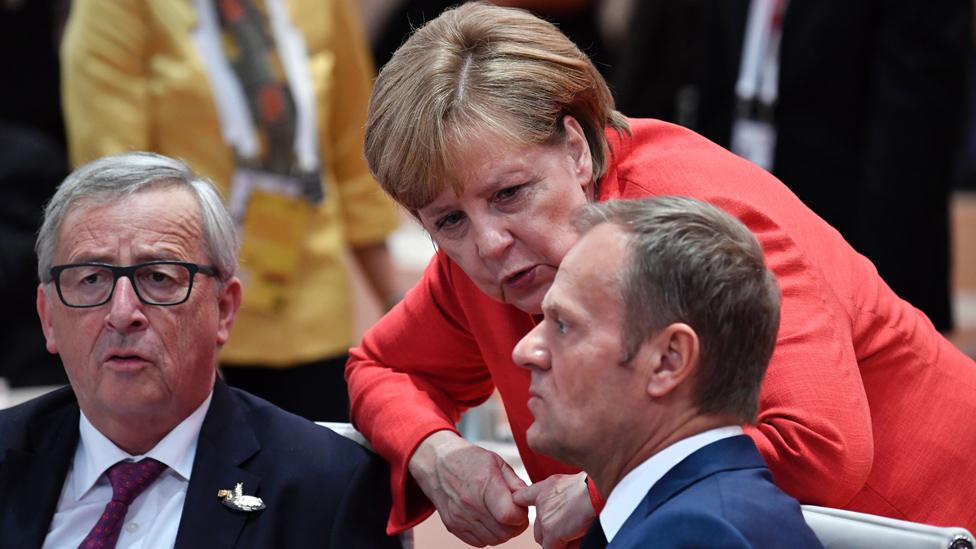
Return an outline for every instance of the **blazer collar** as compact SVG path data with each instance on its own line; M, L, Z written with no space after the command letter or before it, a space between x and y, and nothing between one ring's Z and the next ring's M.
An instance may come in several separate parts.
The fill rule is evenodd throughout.
M241 467L246 461L260 451L260 445L230 389L222 381L216 380L214 388L213 398L201 430L197 446L197 450L175 545L176 549L190 549L199 547L218 548L233 548L250 513L233 510L223 505L217 495L218 490L234 488L236 483L242 482L247 495L259 494L260 478Z
M4 543L12 547L40 547L47 534L78 440L79 409L71 387L65 387L42 397L42 411L26 424L22 444L13 444L0 459L0 529Z
M751 468L767 467L749 436L741 435L723 439L705 446L684 459L673 468L653 486L627 523L635 516L645 517L687 487L718 472Z

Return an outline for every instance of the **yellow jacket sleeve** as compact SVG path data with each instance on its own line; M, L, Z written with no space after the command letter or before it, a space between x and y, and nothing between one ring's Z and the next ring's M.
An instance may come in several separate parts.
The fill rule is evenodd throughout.
M363 155L364 126L374 69L365 47L366 43L358 19L349 12L348 1L334 1L333 6L332 31L331 36L335 58L332 101L327 105L319 105L329 111L328 119L332 121L326 133L321 135L323 140L323 158L331 158L341 205L346 237L352 247L380 242L395 228L398 222L393 204L369 173Z
M130 150L151 148L148 111L147 59L144 53L149 38L143 2L139 0L74 0L61 47L62 96L68 146L72 164L78 165L105 155Z

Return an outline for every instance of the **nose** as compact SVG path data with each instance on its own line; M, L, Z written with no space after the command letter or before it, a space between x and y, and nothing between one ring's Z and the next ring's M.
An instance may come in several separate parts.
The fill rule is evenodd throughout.
M479 224L477 228L476 240L476 244L479 257L483 259L497 259L511 246L514 241L514 237L502 220L488 219Z
M545 320L534 328L517 343L513 350L512 356L513 362L517 365L528 369L547 370L551 367L551 357L542 332Z
M130 280L126 277L120 277L117 281L109 305L109 309L106 315L106 324L112 329L121 333L135 332L144 329L148 324L148 320L145 315L144 304L140 301Z

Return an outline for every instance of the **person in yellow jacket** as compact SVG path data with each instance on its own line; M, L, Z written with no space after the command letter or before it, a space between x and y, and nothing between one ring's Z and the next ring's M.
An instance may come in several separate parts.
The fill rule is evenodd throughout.
M344 0L192 0L159 3L150 0L75 0L62 43L62 93L71 162L75 165L125 150L150 150L184 160L220 187L242 230L241 272L245 287L243 306L221 360L227 381L313 420L348 420L348 399L343 374L347 350L354 336L348 275L342 254L349 248L381 302L391 303L397 295L385 239L398 223L394 207L370 176L361 152L366 108L373 70L358 23Z

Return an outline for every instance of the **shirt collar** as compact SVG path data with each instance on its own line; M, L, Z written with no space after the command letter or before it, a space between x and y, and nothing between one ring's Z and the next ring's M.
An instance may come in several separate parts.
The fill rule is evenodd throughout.
M704 447L719 440L743 434L741 426L726 426L705 431L676 442L657 453L629 472L624 477L613 489L607 498L605 505L599 516L600 522L608 542L612 541L627 519L637 507L652 487L671 469L691 454Z
M72 494L76 502L89 492L106 470L119 461L127 460L138 461L146 457L156 459L169 467L173 472L184 480L189 480L195 456L195 452L199 434L213 395L212 390L199 407L182 421L152 448L146 454L134 456L121 449L93 426L82 411L79 422L80 439L74 456Z

